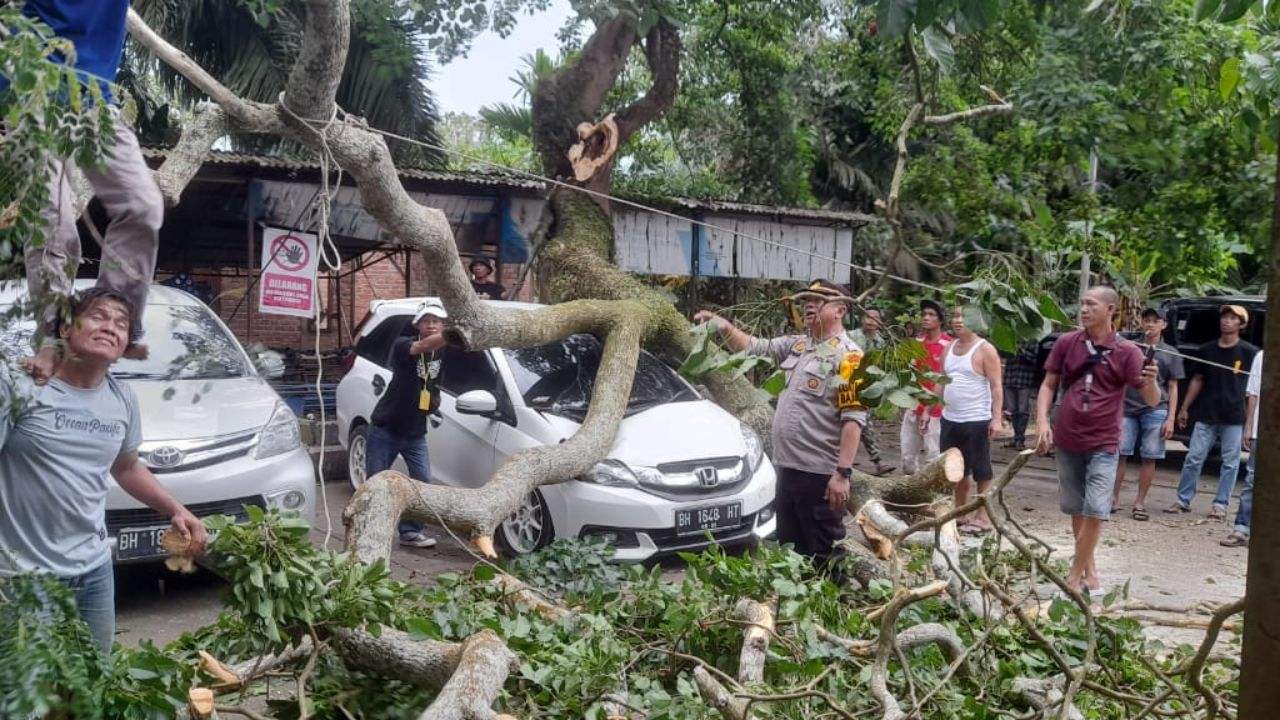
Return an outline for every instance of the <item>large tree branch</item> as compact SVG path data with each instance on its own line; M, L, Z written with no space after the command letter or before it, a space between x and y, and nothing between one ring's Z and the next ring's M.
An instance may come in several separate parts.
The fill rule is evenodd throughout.
M291 68L282 102L288 110L305 119L324 120L333 116L336 107L335 98L345 68L350 42L351 15L347 0L308 0L306 18L299 54Z
M544 316L558 310L591 309L578 318L587 325L556 328L555 338L601 325L606 318L612 327L607 335L589 409L577 432L563 444L526 449L514 455L500 467L491 480L478 489L419 484L390 470L368 479L352 499L344 513L348 547L364 562L388 557L395 537L395 524L399 517L446 526L468 535L482 552L493 555L491 536L499 523L517 507L522 499L540 485L583 475L612 448L618 427L625 412L638 357L640 337L646 324L643 308L636 304L581 301L543 310Z
M179 141L175 147L167 153L163 164L155 171L155 179L167 205L172 208L177 205L185 188L200 169L216 141L225 135L227 130L226 113L221 106L211 103L201 103L194 110L185 124Z
M650 29L645 42L645 54L652 78L652 84L644 96L617 114L620 145L625 144L632 135L647 124L660 118L673 105L679 86L679 74L682 45L679 30L664 19L659 21Z

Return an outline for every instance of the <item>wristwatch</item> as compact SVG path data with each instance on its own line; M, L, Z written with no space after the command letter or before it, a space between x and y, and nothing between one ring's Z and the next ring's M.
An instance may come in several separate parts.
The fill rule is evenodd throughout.
M851 479L852 475L852 468L845 466L838 466L835 472L845 479Z

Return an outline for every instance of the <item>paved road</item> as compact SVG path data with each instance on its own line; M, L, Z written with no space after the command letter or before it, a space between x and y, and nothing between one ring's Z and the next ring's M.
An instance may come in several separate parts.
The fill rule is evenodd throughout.
M1177 477L1176 461L1161 467L1148 502L1153 517L1147 522L1136 522L1128 516L1137 470L1133 465L1122 503L1125 508L1106 528L1099 552L1099 566L1105 582L1112 585L1130 581L1132 596L1153 602L1184 605L1198 600L1227 601L1244 594L1245 550L1222 548L1217 543L1229 530L1225 523L1207 521L1204 516L1216 478L1205 476L1193 514L1167 516L1159 511L1173 501ZM181 577L154 566L120 568L117 579L119 640L129 645L148 638L161 645L178 637L182 632L212 622L220 611L222 584L206 572ZM1058 548L1064 558L1070 555L1069 522L1057 510L1057 486L1051 458L1035 458L1023 471L1009 490L1010 509L1026 522L1027 527ZM427 583L436 573L469 568L473 561L464 549L441 532L439 546L429 550L396 549L392 557L392 570L402 581ZM333 530L330 547L342 546L341 511L351 494L345 481L329 482L328 491ZM317 544L323 541L325 524L318 510L319 521L312 534ZM997 452L997 462L1008 458L1008 451ZM887 455L892 458L897 452L889 448Z

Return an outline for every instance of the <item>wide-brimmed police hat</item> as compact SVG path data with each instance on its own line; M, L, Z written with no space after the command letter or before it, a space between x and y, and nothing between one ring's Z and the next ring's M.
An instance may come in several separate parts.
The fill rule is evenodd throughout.
M802 303L811 300L816 300L824 302L841 302L851 305L855 302L844 286L824 279L819 279L813 281L807 288L783 299L789 302L796 303Z

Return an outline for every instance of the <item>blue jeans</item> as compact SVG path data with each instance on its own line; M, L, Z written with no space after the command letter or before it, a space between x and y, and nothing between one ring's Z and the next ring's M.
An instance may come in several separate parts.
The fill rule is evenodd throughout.
M1247 537L1250 533L1251 515L1254 485L1256 473L1256 461L1258 453L1255 439L1253 448L1247 464L1243 490L1241 494L1239 507L1233 524L1235 531Z
M1229 504L1237 477L1243 432L1243 425L1228 425L1197 422L1192 432L1189 450L1182 469L1178 489L1178 501L1182 507L1189 508L1196 493L1197 484L1203 464L1214 444L1220 444L1221 464L1218 486L1213 503L1218 508L1225 509Z
M426 437L404 438L376 425L371 425L367 434L366 459L366 475L370 477L374 474L391 468L397 456L403 457L410 477L415 480L426 483L430 481L430 467ZM419 532L423 529L420 523L404 521L399 523L398 530L402 535L412 532Z
M86 624L94 641L105 655L110 655L115 630L114 581L114 564L109 560L96 568L78 576L58 578L72 591L78 612Z

